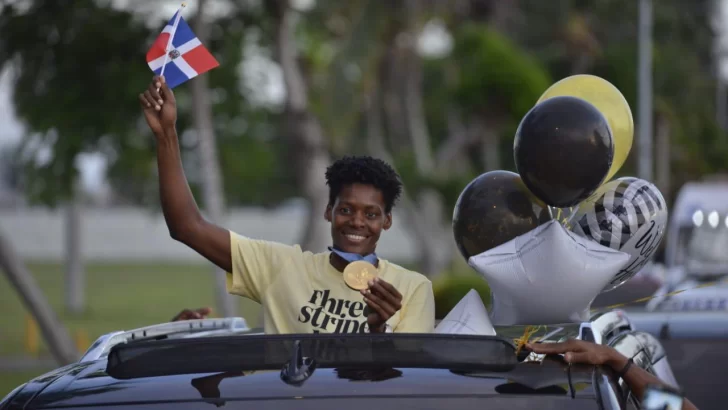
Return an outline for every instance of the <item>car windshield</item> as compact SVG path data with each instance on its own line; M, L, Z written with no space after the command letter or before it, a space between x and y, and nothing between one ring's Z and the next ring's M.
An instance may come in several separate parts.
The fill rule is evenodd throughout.
M692 226L683 227L679 232L679 245L677 263L682 265L687 269L688 273L718 275L728 274L728 234L728 211L721 212L717 211L705 212L698 210L693 215Z
M261 335L223 336L212 338L197 338L133 341L114 346L108 354L107 373L113 377L122 379L180 374L280 369L285 365L305 358L314 360L318 368L363 368L387 366L398 367L507 371L517 364L515 348L511 341L495 336L444 335L434 334L327 334L301 335Z

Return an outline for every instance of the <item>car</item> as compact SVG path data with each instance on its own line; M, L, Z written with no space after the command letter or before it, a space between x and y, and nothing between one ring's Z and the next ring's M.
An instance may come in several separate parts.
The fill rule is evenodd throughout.
M440 334L302 334L266 335L259 329L250 329L243 317L173 322L104 335L94 342L79 361L35 378L11 392L0 404L2 410L31 409L198 409L208 407L275 409L398 409L501 409L616 410L639 409L639 400L611 370L597 366L570 365L560 356L547 356L519 351L515 339L523 334L524 326L496 327L497 335ZM612 311L596 315L588 322L541 327L534 336L544 343L576 338L608 344L633 359L635 364L665 379L671 376L665 353L658 340L649 334L635 330L624 311Z

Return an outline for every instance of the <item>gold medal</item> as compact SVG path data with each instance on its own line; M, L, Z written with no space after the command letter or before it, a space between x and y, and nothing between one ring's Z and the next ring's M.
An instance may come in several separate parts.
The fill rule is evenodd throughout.
M348 264L345 268L343 274L344 280L349 287L355 290L362 290L368 288L368 282L377 277L377 268L371 263L364 261L355 261Z

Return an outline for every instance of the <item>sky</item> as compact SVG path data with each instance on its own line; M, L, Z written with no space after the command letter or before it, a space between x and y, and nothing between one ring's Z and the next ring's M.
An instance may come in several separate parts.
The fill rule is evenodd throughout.
M246 47L249 53L245 63L241 69L243 76L247 81L249 89L254 89L256 94L255 99L263 103L275 103L281 101L285 94L280 70L277 65L260 54L251 47ZM18 143L23 135L23 128L14 114L9 92L11 78L8 72L2 72L0 76L0 149ZM166 16L171 17L180 5L181 1L159 0L152 2L145 0L112 0L112 6L123 9L136 8L140 16L146 16L148 24L155 24ZM90 154L80 157L78 165L81 171L83 188L87 191L98 192L104 188L104 178L105 160L102 156ZM445 52L451 44L446 32L437 22L431 22L425 29L419 43L421 53L438 53ZM213 0L208 2L207 12L211 15L218 15L226 13L228 9L228 2L221 0ZM294 7L304 11L314 6L316 0L292 0ZM723 7L717 21L728 22L728 0L723 0ZM193 15L197 8L197 1L188 1L183 15ZM728 78L728 64L722 64L723 77ZM728 32L723 37L721 43L728 46ZM140 56L140 64L145 64L144 56ZM261 76L266 77L267 81L260 81Z

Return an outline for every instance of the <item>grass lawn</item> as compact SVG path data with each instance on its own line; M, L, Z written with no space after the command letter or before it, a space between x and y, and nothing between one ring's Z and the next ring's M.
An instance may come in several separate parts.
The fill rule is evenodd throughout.
M140 264L129 263L107 264L90 264L86 266L87 300L87 311L77 317L64 313L64 285L62 264L33 263L28 266L48 300L73 335L81 335L81 344L85 348L99 336L110 331L135 328L167 321L184 307L194 308L205 306L214 307L214 291L211 267L207 265ZM26 323L27 311L4 275L0 275L0 331L0 358L16 358L31 355L26 346ZM14 372L0 370L0 398L22 382L43 373L44 369ZM240 313L251 326L258 326L259 308L254 302L240 298ZM46 358L49 354L41 338L38 355Z

